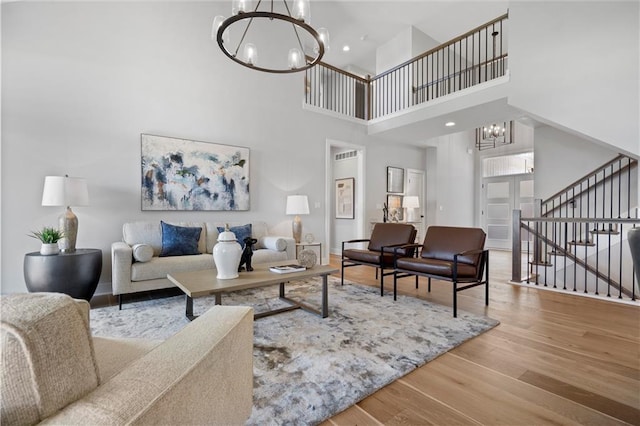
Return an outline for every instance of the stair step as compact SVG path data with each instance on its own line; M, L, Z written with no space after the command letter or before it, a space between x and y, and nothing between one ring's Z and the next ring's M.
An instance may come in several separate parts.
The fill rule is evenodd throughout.
M590 241L577 241L579 242L573 241L569 241L569 244L572 245L579 246L583 246L594 247L596 244Z
M607 230L605 229L599 229L597 230L590 230L591 234L598 235L618 235L620 232L614 229Z
M533 266L542 266L544 267L553 266L553 263L549 262L539 262L529 261L528 263Z

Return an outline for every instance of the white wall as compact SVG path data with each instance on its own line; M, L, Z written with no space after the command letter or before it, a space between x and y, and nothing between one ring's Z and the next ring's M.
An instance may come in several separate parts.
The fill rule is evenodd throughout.
M618 155L616 151L610 148L600 146L589 141L548 126L534 128L534 157L535 167L534 188L535 199L545 199L601 166Z
M286 195L305 192L309 198L311 213L303 218L305 232L312 232L319 241L325 241L325 154L327 138L374 147L367 155L367 173L376 183L383 178L388 161L405 167L418 168L424 161L421 148L403 146L397 149L365 134L364 125L302 110L303 74L277 75L251 71L229 60L209 38L213 16L228 13L228 2L13 2L2 4L2 150L1 292L26 292L22 270L23 254L40 249L38 243L26 235L33 228L55 224L62 208L40 206L44 175L71 175L88 179L91 206L74 208L79 220L78 247L101 248L104 256L100 288L108 287L111 280L110 244L121 239L122 223L137 220L243 221L264 220L271 226L271 233L291 235L291 218L284 214ZM142 212L140 205L140 133L146 133L250 147L251 208L246 212ZM361 208L372 211L382 184L370 188L367 181L367 204Z
M23 254L38 250L39 244L25 235L34 228L55 223L63 208L40 207L44 175L64 175L87 177L92 205L74 209L79 218L78 247L93 247L103 249L103 268L101 282L110 282L110 244L121 239L121 223L134 220L231 220L238 221L265 220L276 232L290 235L290 218L283 213L287 193L308 193L312 212L304 220L306 230L324 238L324 209L314 208L316 200L324 205L324 155L326 137L359 141L366 138L362 126L301 110L302 74L280 76L250 71L228 60L208 37L213 16L226 12L227 3L33 3L19 2L2 4L2 151L2 293L26 291L22 271ZM140 133L149 133L250 147L251 209L247 212L142 212L140 205Z
M469 149L473 149L475 135L473 131L456 133L439 137L429 141L430 145L435 145L437 153L437 169L435 173L436 201L435 211L436 217L434 221L427 216L427 225L474 226L476 217L475 180L475 165L473 151L469 154ZM427 195L428 203L433 200L428 190L434 186L427 184ZM433 173L429 172L427 176L427 182Z
M387 166L425 170L426 158L426 149L407 145L393 144L386 141L379 140L375 141L371 138L367 147L367 156L368 160L375 159L375 161L367 161L366 170L367 181L366 189L367 205L368 209L365 216L367 221L382 221L383 216L382 209L382 204L386 202L386 194Z
M586 1L572 2L560 1L550 2L516 1L509 4L509 66L511 73L511 90L508 103L549 124L567 129L578 135L589 135L589 139L617 147L623 153L640 156L639 96L640 92L640 23L640 3L636 1Z

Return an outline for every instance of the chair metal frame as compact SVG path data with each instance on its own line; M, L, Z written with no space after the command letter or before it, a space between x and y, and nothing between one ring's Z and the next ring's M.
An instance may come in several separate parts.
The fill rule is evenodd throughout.
M415 247L414 258L420 257L421 248L424 244L413 244L394 248L394 300L397 300L397 279L399 278L416 275L416 285L419 276L428 277L428 292L431 292L431 278L439 280L452 282L453 286L453 318L457 317L457 293L461 291L481 285L485 285L485 306L489 305L489 249L476 249L454 254L453 259L452 276L426 273L405 268L397 268L397 262L398 258L407 257L399 255L398 250L404 248ZM476 276L471 278L458 278L458 256L464 256L473 255L480 254L480 259L476 266L477 272ZM460 287L459 284L467 284Z

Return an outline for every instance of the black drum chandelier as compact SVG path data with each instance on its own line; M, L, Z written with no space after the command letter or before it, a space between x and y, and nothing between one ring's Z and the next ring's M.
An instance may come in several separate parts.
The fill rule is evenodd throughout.
M319 62L328 48L329 34L325 28L314 29L310 24L310 11L309 0L292 0L268 1L258 0L256 6L252 0L232 0L232 17L216 16L213 22L212 34L224 54L234 61L249 68L270 73L289 73L302 71L312 67Z

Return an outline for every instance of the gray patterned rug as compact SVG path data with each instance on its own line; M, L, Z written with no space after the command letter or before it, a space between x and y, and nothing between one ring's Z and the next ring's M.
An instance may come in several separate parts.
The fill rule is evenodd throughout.
M256 320L254 324L254 407L248 425L316 424L340 412L393 381L442 354L497 325L499 321L459 311L457 319L452 317L451 308L430 303L413 297L399 296L395 303L391 294L380 298L378 289L347 282L341 287L339 279L329 277L329 317L325 319L301 310L293 311ZM95 335L165 339L186 325L184 296L177 296L124 304L122 312L115 306L91 310L91 328ZM286 306L278 298L278 286L243 291L223 296L222 304L253 305L256 312ZM316 307L320 306L320 279L287 285L287 295L294 299L298 298ZM194 314L202 313L215 302L213 297L194 299Z

